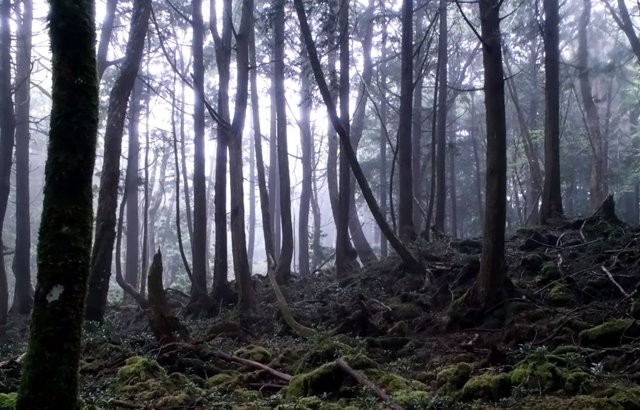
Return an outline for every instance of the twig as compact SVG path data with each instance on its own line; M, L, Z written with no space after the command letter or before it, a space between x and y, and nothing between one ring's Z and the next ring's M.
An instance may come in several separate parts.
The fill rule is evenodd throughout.
M605 266L601 266L601 270L607 275L609 279L620 291L625 297L625 299L628 299L632 297L633 293L631 294L627 293L622 287L613 277L611 273Z
M390 409L397 410L404 410L402 407L394 403L388 395L379 387L369 380L361 373L357 371L347 364L342 358L335 359L335 364L341 369L354 378L360 384L369 388L382 400L388 405Z
M294 377L290 375L282 372L281 372L263 364L255 361L231 355L219 350L214 351L215 355L225 360L232 361L252 367L264 370L276 377L285 381L288 382Z

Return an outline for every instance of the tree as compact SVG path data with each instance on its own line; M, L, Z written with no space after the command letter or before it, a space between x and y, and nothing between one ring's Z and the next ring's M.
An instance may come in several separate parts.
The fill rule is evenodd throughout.
M579 19L578 32L578 51L577 49L579 87L584 107L587 136L589 140L592 154L592 160L590 182L590 201L591 209L595 211L600 205L605 198L607 191L605 176L605 158L604 141L600 124L600 116L593 96L589 73L590 69L588 63L589 56L587 38L587 28L590 21L591 11L591 0L584 0L584 8Z
M16 209L16 228L15 251L13 262L13 270L15 278L14 298L12 310L20 314L29 314L33 303L30 265L31 267L31 245L29 180L30 108L30 85L32 28L33 8L31 0L23 0L15 4L19 30L17 38L16 63L16 91L15 118L16 122L15 135L15 156L16 160L15 173ZM22 5L21 13L18 11Z
M539 217L542 224L551 217L563 215L560 172L560 145L559 141L560 127L560 116L559 47L559 7L558 0L544 0L545 23L544 28L545 70L545 137L544 141L545 159L544 183Z
M339 279L343 277L353 269L351 265L352 253L348 230L351 192L350 173L346 150L343 145L340 150L339 159L338 192L336 227L336 242L335 261L336 275ZM342 0L338 14L339 36L339 59L340 63L339 98L340 121L346 133L350 136L349 104L350 80L349 75L350 63L349 49L348 0Z
M0 251L4 253L4 244L2 240L2 233L10 188L10 178L12 155L14 141L15 123L14 111L11 88L11 59L10 55L11 45L10 18L11 2L7 0L0 0L0 128ZM0 260L0 325L6 324L8 305L8 291L6 269L4 262L4 255Z
M306 58L306 52L303 47L301 51L301 56L304 62L300 75L300 116L299 123L302 155L301 159L303 171L300 199L298 224L299 258L299 271L301 276L310 276L309 238L309 210L311 202L313 170L312 167L312 136L310 120L312 107L312 100L311 69Z
M204 95L196 91L194 98L194 159L193 190L194 194L193 207L193 217L194 221L192 247L192 279L191 296L189 306L197 311L204 309L208 303L206 276L207 254L206 227L206 187L204 141L205 116L204 109ZM203 54L204 26L202 14L202 0L192 0L192 25L193 37L192 44L193 66L193 82L196 90L204 90L204 59Z
M139 177L138 173L139 163L139 132L138 128L140 116L139 114L142 83L140 79L136 79L130 101L128 134L129 136L128 157L126 173L125 188L128 197L126 211L127 228L126 237L126 258L125 281L133 287L137 289L139 276L138 272L139 262L139 221L138 212L139 208L138 199L138 187Z
M16 406L20 410L77 409L78 377L85 295L90 264L93 215L92 196L92 182L98 123L98 83L96 67L94 4L92 0L72 2L54 0L50 2L49 27L51 41L53 86L51 118L42 215L37 252L37 283L31 320L29 341L23 368Z
M439 232L444 233L445 229L446 180L446 149L447 117L448 108L447 103L447 93L448 51L447 0L440 0L439 21L438 62L437 69L438 81L438 94L436 128L436 157L435 168L436 166L435 214L434 225Z
M500 28L500 8L501 0L479 0L479 7L481 23L481 36L483 55L487 143L486 176L486 198L483 249L480 262L480 268L476 281L468 294L467 302L484 310L496 303L505 284L506 278L504 247L506 212L506 177L507 173L506 146L506 126L504 76L502 62L502 48Z
M291 208L290 177L288 159L286 103L284 84L284 75L285 19L285 0L277 0L274 4L274 64L274 78L277 136L277 158L280 193L280 214L282 226L282 243L276 269L276 275L280 283L286 283L290 277L290 267L293 255L293 234Z
M348 158L351 169L372 214L382 232L403 261L407 270L418 273L424 273L424 268L421 263L407 248L394 233L380 210L351 144L347 130L343 126L337 113L336 107L324 75L303 5L302 0L294 0L296 12L313 72L334 129L339 135L342 147Z
M227 280L228 271L227 252L228 254L227 233L227 154L229 134L227 129L230 122L229 103L229 89L230 74L232 22L231 17L232 9L230 0L224 0L223 5L222 34L219 33L216 25L217 17L214 0L210 2L210 30L213 36L218 77L217 111L222 124L218 123L216 147L216 157L214 190L215 194L214 201L214 227L215 231L214 256L214 266L212 292L213 298L227 303L233 301L233 295Z
M413 83L413 0L403 0L402 13L402 35L401 58L401 84L399 118L398 138L397 145L398 152L399 184L398 218L400 238L405 241L414 240L416 235L413 220L413 205L412 156L412 137L411 133L412 121Z
M102 321L105 314L115 236L117 199L120 170L120 160L122 139L128 100L138 72L142 56L151 8L151 0L135 0L132 17L132 21L124 59L121 70L110 93L105 136L104 156L100 184L96 217L95 239L92 252L86 316L88 320Z

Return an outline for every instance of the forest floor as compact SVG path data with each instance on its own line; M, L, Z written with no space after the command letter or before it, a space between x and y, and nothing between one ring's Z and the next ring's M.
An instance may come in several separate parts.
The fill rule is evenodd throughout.
M614 218L595 216L582 220L560 221L548 227L531 227L518 230L507 242L508 275L519 294L492 308L484 320L462 329L449 319L450 304L471 286L479 265L481 241L442 238L432 243L416 243L412 250L423 260L436 283L428 284L427 275L404 273L399 259L391 257L369 265L338 284L329 270L306 278L295 278L283 291L298 321L317 331L317 337L297 338L281 318L269 279L258 275L254 280L260 300L260 311L252 317L238 317L233 310L224 310L216 318L196 320L179 317L190 332L191 340L159 346L149 329L145 313L130 307L112 307L107 321L100 326L90 325L86 328L81 367L81 395L85 409L495 409L640 409L640 271L640 228L623 225ZM15 393L20 371L19 353L24 352L25 324L14 324L15 339L0 348L0 392ZM179 301L178 293L169 292L170 300ZM0 410L3 400L12 396L0 395Z

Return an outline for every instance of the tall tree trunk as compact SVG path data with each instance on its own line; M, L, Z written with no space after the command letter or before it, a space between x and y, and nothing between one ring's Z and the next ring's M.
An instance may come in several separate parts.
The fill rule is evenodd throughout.
M214 215L215 243L214 248L214 266L212 294L214 299L228 303L233 300L232 293L227 280L228 270L227 217L227 150L229 141L228 123L230 123L229 102L229 92L231 49L231 0L223 0L223 6L222 31L220 36L216 27L217 18L214 0L210 2L210 30L214 38L216 60L219 78L217 103L218 107L218 113L223 121L228 124L218 124L217 137L215 182Z
M33 17L31 0L23 0L15 4L18 27L16 58L15 118L16 122L15 137L15 150L16 166L15 170L16 210L16 227L15 250L13 262L13 270L15 278L14 298L12 310L20 314L29 314L33 303L30 266L31 244L29 179L30 109L30 85L32 21ZM20 4L22 4L21 14L19 10Z
M271 221L269 196L267 188L262 146L262 138L260 122L257 83L256 55L255 34L255 24L251 32L251 37L249 47L250 66L253 67L250 72L251 94L251 102L256 160L257 175L261 209L261 217L265 247L265 251L267 258L270 256L275 260L274 240Z
M436 129L436 169L435 216L435 227L439 232L445 233L446 178L446 151L447 115L448 109L447 105L448 59L448 36L447 13L447 0L440 0L439 21L438 64L438 95Z
M386 57L387 53L386 40L386 35L383 33L381 63L378 70L379 80L381 85L379 98L380 104L380 111L379 118L380 122L379 143L379 172L380 176L378 197L380 202L380 210L384 218L387 219L387 187L388 183L387 178L387 154L388 136L386 128L388 107L388 103L384 89L385 89L387 77L386 70ZM379 228L380 238L380 257L386 258L388 254L388 242Z
M338 192L338 201L336 225L336 257L335 262L337 279L341 279L353 269L352 262L353 252L349 238L348 228L351 194L350 173L344 145L340 150L339 159ZM350 135L349 102L350 86L349 63L350 59L349 50L348 0L342 0L338 15L339 35L339 58L340 64L339 97L340 120L347 134Z
M270 214L273 237L274 257L277 260L280 254L281 239L280 198L280 183L278 165L277 140L277 114L275 96L275 79L272 71L271 88L270 92L271 96L270 115L270 130L269 147L270 151L269 166L269 182Z
M138 273L139 263L139 243L138 239L139 231L138 200L139 138L140 102L142 91L142 80L136 79L132 92L131 97L129 113L129 124L128 131L129 137L128 156L125 187L128 199L126 210L127 229L126 234L126 256L125 281L137 290L139 277Z
M423 152L422 151L422 138L423 122L422 113L423 109L422 100L424 78L422 62L427 51L422 44L416 56L416 60L420 63L414 65L414 75L415 79L413 95L412 134L412 167L413 195L415 203L413 207L413 214L412 219L418 231L424 222L420 208L423 197L423 192L425 184L422 171ZM416 23L415 31L418 36L422 35L423 29L423 22L426 15L427 6L420 10L416 10Z
M125 56L120 73L110 94L105 135L105 145L98 200L98 205L95 223L95 238L92 254L88 294L86 304L86 316L88 320L102 321L105 313L111 268L112 257L115 237L116 214L120 168L121 147L127 103L138 72L142 56L151 8L151 0L135 0L130 31Z
M253 263L255 247L256 214L256 174L255 143L253 138L249 137L248 139L249 149L249 174L248 178L249 188L248 234L247 255L250 268L253 269ZM250 64L251 70L255 71L255 65Z
M2 234L10 188L10 177L15 128L15 121L11 87L11 43L10 20L11 2L7 0L0 0L0 128L0 252L4 252L4 244L2 240ZM8 303L8 290L6 269L3 255L0 259L0 325L4 325L7 319Z
M451 234L452 238L458 237L458 217L457 202L456 179L456 175L455 160L457 152L457 147L455 143L451 143L449 149L449 162L448 166L449 174L449 191L451 203Z
M288 159L286 103L284 84L284 73L285 21L284 0L278 0L274 5L274 70L277 135L277 145L281 220L282 226L282 243L276 269L276 275L281 284L289 281L291 265L293 254L293 233L291 209L290 179Z
M338 215L338 198L339 194L338 181L338 147L339 141L332 123L329 118L327 126L327 166L326 170L327 186L330 204L333 220L337 225ZM328 78L330 91L334 104L338 104L338 94L339 90L337 68L336 69L338 41L337 29L329 31L327 38L327 44L329 49L327 59ZM338 19L339 6L338 0L329 0L329 8L333 21Z
M592 153L592 158L590 182L590 204L592 210L596 210L600 205L604 199L606 194L604 168L604 146L602 133L600 125L599 112L594 100L589 76L587 30L591 14L591 0L583 0L584 8L579 20L578 33L578 49L577 53L579 73L579 86L584 106L588 135Z
M299 123L301 143L302 158L301 159L303 172L301 184L301 188L298 223L298 241L299 245L298 260L299 270L300 276L310 276L309 236L309 216L312 188L312 137L310 120L312 107L312 88L311 79L312 71L307 61L303 65L300 75L301 90L300 93L300 114ZM306 59L306 52L303 48L300 52L304 62Z
M471 121L472 121L470 133L474 162L475 177L474 179L475 195L477 211L479 215L477 229L480 233L484 226L484 216L485 212L483 204L482 191L482 183L481 166L478 145L478 126L477 113L474 99L472 93L471 100Z
M150 162L149 164L150 144L150 100L151 92L150 87L145 86L145 138L144 171L144 183L143 220L142 235L141 258L141 265L142 279L140 282L140 294L145 298L147 280L144 279L147 274L149 254L154 252L153 247L151 252L149 252L149 220L150 194L149 185L150 181L149 172ZM145 74L149 75L149 61L147 58L146 63ZM150 49L150 42L147 37L147 53Z
M362 82L356 100L358 104L354 113L350 135L352 145L357 152L364 128L367 99L367 90L370 88L373 75L373 64L371 56L372 41L373 35L373 16L374 6L372 1L370 0L366 10L362 17L364 21L362 47L363 59ZM349 223L349 229L353 243L359 257L364 264L378 260L364 233L360 221L355 202L355 180L350 180L350 186L351 193L350 200Z
M424 267L407 248L394 233L382 214L362 169L358 162L356 154L350 143L349 134L340 120L328 86L326 81L307 19L302 0L293 0L314 75L332 123L341 140L342 146L348 156L349 164L372 214L378 225L400 257L408 271L424 273Z
M403 0L402 13L401 77L401 86L398 135L397 147L398 151L399 183L398 218L400 238L405 241L411 241L416 237L413 219L413 181L411 157L412 151L411 131L412 123L413 81L413 0Z
M179 142L182 178L183 184L182 184L185 203L185 213L188 238L193 248L193 219L191 202L189 185L188 164L186 153L185 117L186 115L186 104L183 97L179 101L180 107L179 111L180 115L179 130ZM185 96L185 84L183 80L180 85L181 91L181 95ZM157 250L153 250L154 254Z
M484 309L494 305L500 297L500 291L504 286L506 278L504 247L506 212L506 173L507 169L506 152L506 126L503 70L500 25L500 8L501 0L479 0L479 8L481 19L481 32L483 44L484 85L486 118L487 146L486 203L483 248L478 276L469 294L471 303Z
M99 111L99 98L95 46L94 3L90 0L80 2L52 1L48 22L51 40L53 89L48 153L45 168L45 181L42 213L37 252L38 273L27 351L23 366L16 408L22 410L78 409L78 369L82 339L83 314L90 260L93 219L92 189Z
M540 222L544 223L550 217L563 215L560 174L560 145L559 141L560 127L560 92L559 69L559 7L558 0L544 0L545 23L544 28L545 70L545 129L544 150L545 154L544 171L544 180L540 210Z
M190 305L196 313L207 307L208 300L207 293L207 246L206 222L207 218L206 203L206 187L205 164L204 139L205 116L204 109L204 58L203 54L204 26L202 14L202 0L192 0L192 23L193 37L192 44L193 66L193 78L194 88L199 91L194 94L194 137L193 190L194 194L193 203L193 213L192 262L193 273L191 291Z
M246 114L248 96L249 50L250 33L253 29L253 0L243 0L240 26L236 36L236 59L237 71L236 94L233 121L231 125L231 137L229 141L230 176L231 199L230 220L232 244L232 250L235 276L239 289L238 307L239 311L255 311L258 305L256 293L252 283L249 262L247 255L245 229L244 196L243 188L244 180L243 175L242 138Z

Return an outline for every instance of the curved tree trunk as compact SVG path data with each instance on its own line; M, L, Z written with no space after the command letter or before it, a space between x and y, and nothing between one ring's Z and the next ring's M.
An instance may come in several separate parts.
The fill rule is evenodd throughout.
M119 75L110 94L105 135L105 145L98 200L98 206L95 223L95 240L92 252L91 265L86 311L87 320L102 321L105 313L115 235L118 188L120 172L120 160L123 131L128 99L138 72L142 56L151 8L151 0L135 0L132 19L132 23L127 44L125 58Z
M300 114L299 123L301 143L302 158L301 159L303 172L301 184L298 225L298 240L299 246L298 259L299 270L300 276L307 276L311 274L310 266L309 243L309 214L311 202L312 186L312 137L310 121L312 105L311 67L305 62L300 74L301 91L300 92ZM303 48L301 52L301 56L306 62L306 52Z
M139 285L139 219L138 212L139 208L138 197L138 187L139 177L138 173L139 165L139 129L138 129L140 117L139 113L142 83L140 79L136 79L131 95L128 133L129 137L128 156L126 175L125 189L128 199L126 213L127 228L126 237L126 252L125 279L128 284L137 289Z
M362 169L359 164L354 150L350 143L348 132L342 125L325 79L312 35L306 16L302 0L293 0L314 74L334 128L340 137L343 148L348 158L350 166L373 216L381 230L403 261L407 270L419 273L424 273L424 268L421 262L407 249L393 232L382 214Z
M37 284L31 318L29 340L16 405L18 410L31 410L78 409L78 368L81 346L84 305L90 261L93 220L92 189L99 111L99 98L95 48L94 3L90 0L80 2L52 1L48 22L51 40L53 88L48 154L45 169L45 181L42 214L38 243L38 265Z

